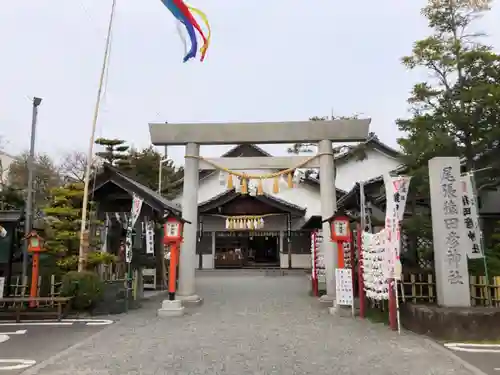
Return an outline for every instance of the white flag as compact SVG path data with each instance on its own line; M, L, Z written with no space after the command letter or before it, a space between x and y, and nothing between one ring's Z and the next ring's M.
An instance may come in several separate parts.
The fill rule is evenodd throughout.
M137 220L140 214L143 202L143 199L142 199L138 196L134 194L133 197L131 211L131 226L134 227Z
M131 210L131 214L127 224L126 245L126 262L131 263L133 255L132 249L133 233L133 229L136 223L141 211L143 200L138 196L134 194L133 197Z
M461 246L466 246L465 251L469 259L475 259L482 258L484 254L482 247L481 239L482 233L479 225L478 210L476 204L476 198L474 194L472 180L472 176L469 174L461 176L463 211L463 217L466 234Z
M396 274L395 270L400 269L401 234L400 225L400 221L403 220L407 201L411 176L402 176L392 177L388 174L384 176L384 182L386 193L386 207L385 228L387 235L387 250L385 253L388 273L386 278L400 279L400 273Z
M154 222L150 221L146 223L146 253L149 254L154 254L155 247L154 240Z

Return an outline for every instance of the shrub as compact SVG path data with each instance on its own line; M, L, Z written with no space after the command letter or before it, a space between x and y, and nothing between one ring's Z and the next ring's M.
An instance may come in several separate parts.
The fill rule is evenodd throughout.
M104 264L108 265L113 264L117 262L117 256L114 255L110 253L97 251L93 251L88 254L87 261L87 267L92 268L94 268L100 265L100 264Z
M86 268L90 270L94 269L101 264L107 264L105 265L113 264L117 262L117 257L111 253L96 251L88 252ZM57 266L61 269L67 272L77 270L78 266L79 257L76 255L66 257L62 258L57 261Z
M70 271L63 277L62 284L61 295L67 297L73 297L71 304L73 309L78 311L89 310L101 299L103 291L103 283L95 272L84 271L82 272Z
M78 265L79 257L75 255L71 256L70 256L59 259L56 264L59 268L67 272L70 271L74 271L78 269Z

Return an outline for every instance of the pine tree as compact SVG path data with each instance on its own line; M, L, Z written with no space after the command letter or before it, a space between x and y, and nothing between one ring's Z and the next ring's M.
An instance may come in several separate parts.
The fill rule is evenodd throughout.
M95 142L96 144L104 147L106 149L104 151L96 152L96 155L102 158L106 162L116 167L127 169L129 166L129 154L128 152L130 147L126 145L124 140L114 139L98 138Z
M429 79L415 84L408 102L411 107L409 118L397 120L398 127L405 135L398 140L404 154L403 159L408 168L408 173L412 175L411 199L429 202L428 160L437 156L459 156L463 162L465 170L470 171L485 167L491 168L487 173L476 174L476 181L480 187L495 183L500 169L500 153L498 149L500 137L500 56L493 52L492 48L481 43L481 35L471 30L472 26L488 8L489 1L484 1L479 8L473 1L457 0L430 1L422 11L432 32L430 36L415 43L410 56L403 57L402 62L408 69L427 70ZM405 220L404 225L407 234L429 239L433 238L429 213L414 214L411 219ZM432 249L428 249L428 255Z
M160 160L163 156L152 147L148 147L139 151L132 149L130 152L130 168L128 173L138 181L151 189L156 191L158 188L158 184ZM162 194L168 198L175 196L181 187L181 184L176 184L183 176L183 169L175 167L172 160L168 160L167 162L162 163Z
M82 203L83 197L83 184L79 183L69 183L64 186L52 189L51 192L51 203L43 211L49 218L50 228L47 230L48 236L46 243L47 250L51 253L59 257L63 258L78 254L79 246L79 235Z
M51 203L43 210L47 217L48 227L46 230L46 240L45 244L49 253L57 258L57 265L61 268L67 271L77 269L78 263L80 239L80 234L81 212L83 200L83 183L68 183L65 185L51 190ZM107 263L115 261L114 256L105 253L93 252L88 253L88 266L92 267L100 263ZM99 224L97 220L92 220L93 215L89 214L89 226ZM94 237L90 239L91 250L95 248L98 243ZM93 207L93 203L89 203L89 210L92 214Z
M500 135L500 56L494 53L491 47L481 44L480 35L470 30L474 21L478 19L487 7L476 8L472 6L470 1L443 0L438 2L433 0L422 11L433 31L432 35L415 43L412 54L401 59L403 63L409 70L425 68L433 79L415 84L408 102L411 106L411 118L396 120L400 130L406 135L398 140L405 154L405 163L415 177L412 182L422 197L428 197L428 180L427 163L430 158L437 156L458 156L463 158L466 170L474 170L485 166L494 167L493 173L480 175L480 184L487 182L498 173L499 162L497 151Z

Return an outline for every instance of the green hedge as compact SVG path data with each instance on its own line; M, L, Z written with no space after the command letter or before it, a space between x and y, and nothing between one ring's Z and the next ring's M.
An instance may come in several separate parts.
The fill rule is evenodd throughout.
M102 297L104 284L96 273L88 271L79 272L75 271L69 271L63 278L62 282L61 295L67 297L73 297L71 305L74 310L79 311L91 310Z

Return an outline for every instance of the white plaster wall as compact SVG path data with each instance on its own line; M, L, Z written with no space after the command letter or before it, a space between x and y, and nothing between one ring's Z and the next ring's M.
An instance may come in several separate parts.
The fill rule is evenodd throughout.
M353 187L356 182L368 180L379 176L400 166L402 162L376 150L367 150L367 158L359 161L353 158L347 161L339 161L336 165L337 172L336 181L336 187L348 191ZM307 209L306 213L306 217L320 215L321 211L319 187L302 184L292 189L288 188L285 178L280 180L280 190L278 194L272 194L273 180L264 180L264 189L266 193L294 204ZM226 178L221 185L218 172L200 181L198 203L202 203L227 190L226 183ZM246 170L245 173L250 174L264 174L270 172L265 170ZM173 200L181 204L182 195L180 195Z
M311 254L295 254L291 253L291 264L292 268L303 269L310 269L312 266L312 261ZM288 268L288 254L285 249L286 252L280 253L280 268Z
M292 258L292 268L309 269L312 267L312 261L311 254L291 254Z
M280 268L288 268L288 255L285 251L285 253L280 253Z
M4 153L0 151L0 163L1 183L7 183L8 173L8 172L10 165L15 159L14 157L8 154ZM0 184L0 188L1 190L1 186Z
M202 257L202 265L203 269L213 269L214 267L214 259L213 254L203 254ZM196 269L200 268L199 267L199 265L197 262L195 268Z
M278 194L272 194L273 184L273 179L263 181L264 191L268 194L272 195L303 208L306 208L306 217L320 215L320 198L319 189L308 185L302 184L294 188L288 188L287 183L284 178L280 180L280 190ZM198 199L198 203L202 203L222 193L227 190L226 181L222 184L219 179L219 173L213 175L200 181ZM244 173L258 175L268 173L268 171L262 170L248 170ZM182 194L173 200L180 204L182 200Z
M336 183L336 187L348 191L352 189L356 182L366 181L373 178L378 177L387 172L395 169L402 164L398 159L395 159L379 151L371 149L367 151L367 157L363 160L357 160L353 158L345 162L339 161L336 165L337 170Z

